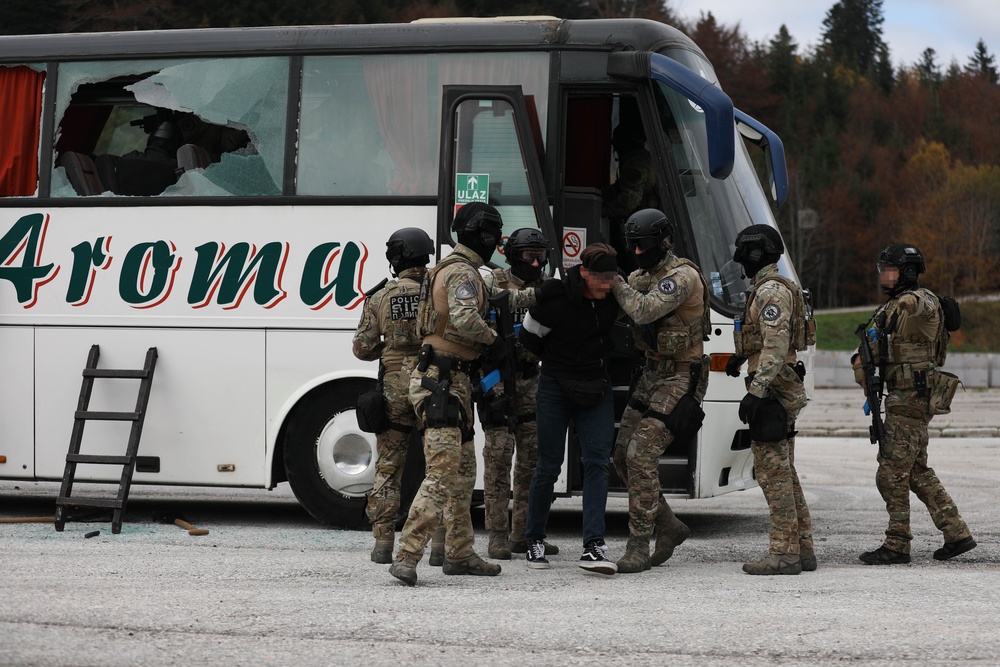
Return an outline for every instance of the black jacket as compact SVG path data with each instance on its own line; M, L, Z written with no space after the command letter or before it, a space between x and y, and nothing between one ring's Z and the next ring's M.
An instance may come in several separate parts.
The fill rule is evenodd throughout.
M612 294L601 300L586 299L583 295L583 282L578 265L568 270L561 293L530 308L519 335L520 342L542 360L541 373L554 377L592 379L608 374L608 357L614 346L611 339L611 332L619 313L619 307Z

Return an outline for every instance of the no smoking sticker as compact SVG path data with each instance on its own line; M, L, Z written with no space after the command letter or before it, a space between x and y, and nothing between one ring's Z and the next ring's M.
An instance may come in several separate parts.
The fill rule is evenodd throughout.
M587 243L587 232L586 228L579 228L565 227L562 240L563 260L563 268L567 269L575 265L580 263L579 255Z

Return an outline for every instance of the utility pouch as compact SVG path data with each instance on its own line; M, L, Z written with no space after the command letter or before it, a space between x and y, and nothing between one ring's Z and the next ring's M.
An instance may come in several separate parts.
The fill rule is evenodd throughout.
M492 394L486 394L476 404L477 411L479 415L480 422L484 428L506 427L507 423L507 396Z
M674 436L675 441L687 442L694 438L703 425L705 414L697 399L689 393L683 395L677 402L664 423Z
M784 440L789 435L786 410L776 398L764 398L761 402L756 412L754 420L750 422L749 427L751 439L760 442L773 442Z
M938 298L942 309L945 330L949 332L957 331L961 326L961 316L959 304L953 297L943 296Z
M379 385L376 390L369 391L361 393L357 398L356 415L359 428L364 432L376 434L384 432L388 429L388 420L386 413L384 396Z
M431 361L433 354L433 347L429 344L425 344L421 346L418 355L418 361L416 369L421 372L425 372Z
M950 406L954 396L961 381L956 375L943 371L938 370L932 373L929 391L929 415L948 414L950 411Z

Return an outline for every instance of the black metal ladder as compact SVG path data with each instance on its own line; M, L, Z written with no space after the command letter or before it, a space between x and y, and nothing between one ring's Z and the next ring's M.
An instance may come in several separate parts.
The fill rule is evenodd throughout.
M97 369L100 352L99 345L93 345L90 350L86 366L83 371L83 380L73 428L60 492L56 502L55 529L62 532L71 508L103 508L112 510L112 533L119 534L135 467L137 451L142 430L157 358L157 349L153 346L147 351L144 367L138 370ZM80 454L86 420L131 421L132 425L125 456ZM92 464L121 465L122 469L117 498L71 498L77 464ZM94 383L96 378L136 379L140 381L135 410L131 412L112 412L90 411L89 406Z

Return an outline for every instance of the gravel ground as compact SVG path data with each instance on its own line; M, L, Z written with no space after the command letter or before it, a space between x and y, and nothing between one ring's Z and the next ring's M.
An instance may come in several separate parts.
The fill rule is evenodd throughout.
M421 562L417 587L405 587L367 557L372 544L366 532L325 529L305 515L284 484L275 491L134 487L122 534L112 536L109 523L71 523L59 534L48 523L0 524L0 664L57 666L172 665L557 665L903 665L1000 664L1000 529L995 488L1000 466L1000 438L932 439L931 460L981 545L972 552L944 564L930 558L941 538L916 500L912 565L873 568L859 563L856 555L879 545L886 515L874 484L874 447L863 438L803 437L795 455L814 521L820 570L793 577L751 577L740 572L741 564L766 552L767 511L759 489L703 500L671 503L694 533L667 564L641 574L604 577L579 570L580 500L562 498L555 503L549 540L564 548L549 571L528 570L521 559L503 563L503 573L496 578L450 577ZM0 517L51 514L57 484L0 482ZM627 536L626 501L612 498L607 519L611 556L621 556ZM176 526L153 523L154 512L181 513L211 534L195 538ZM486 550L481 510L474 510L478 548Z

